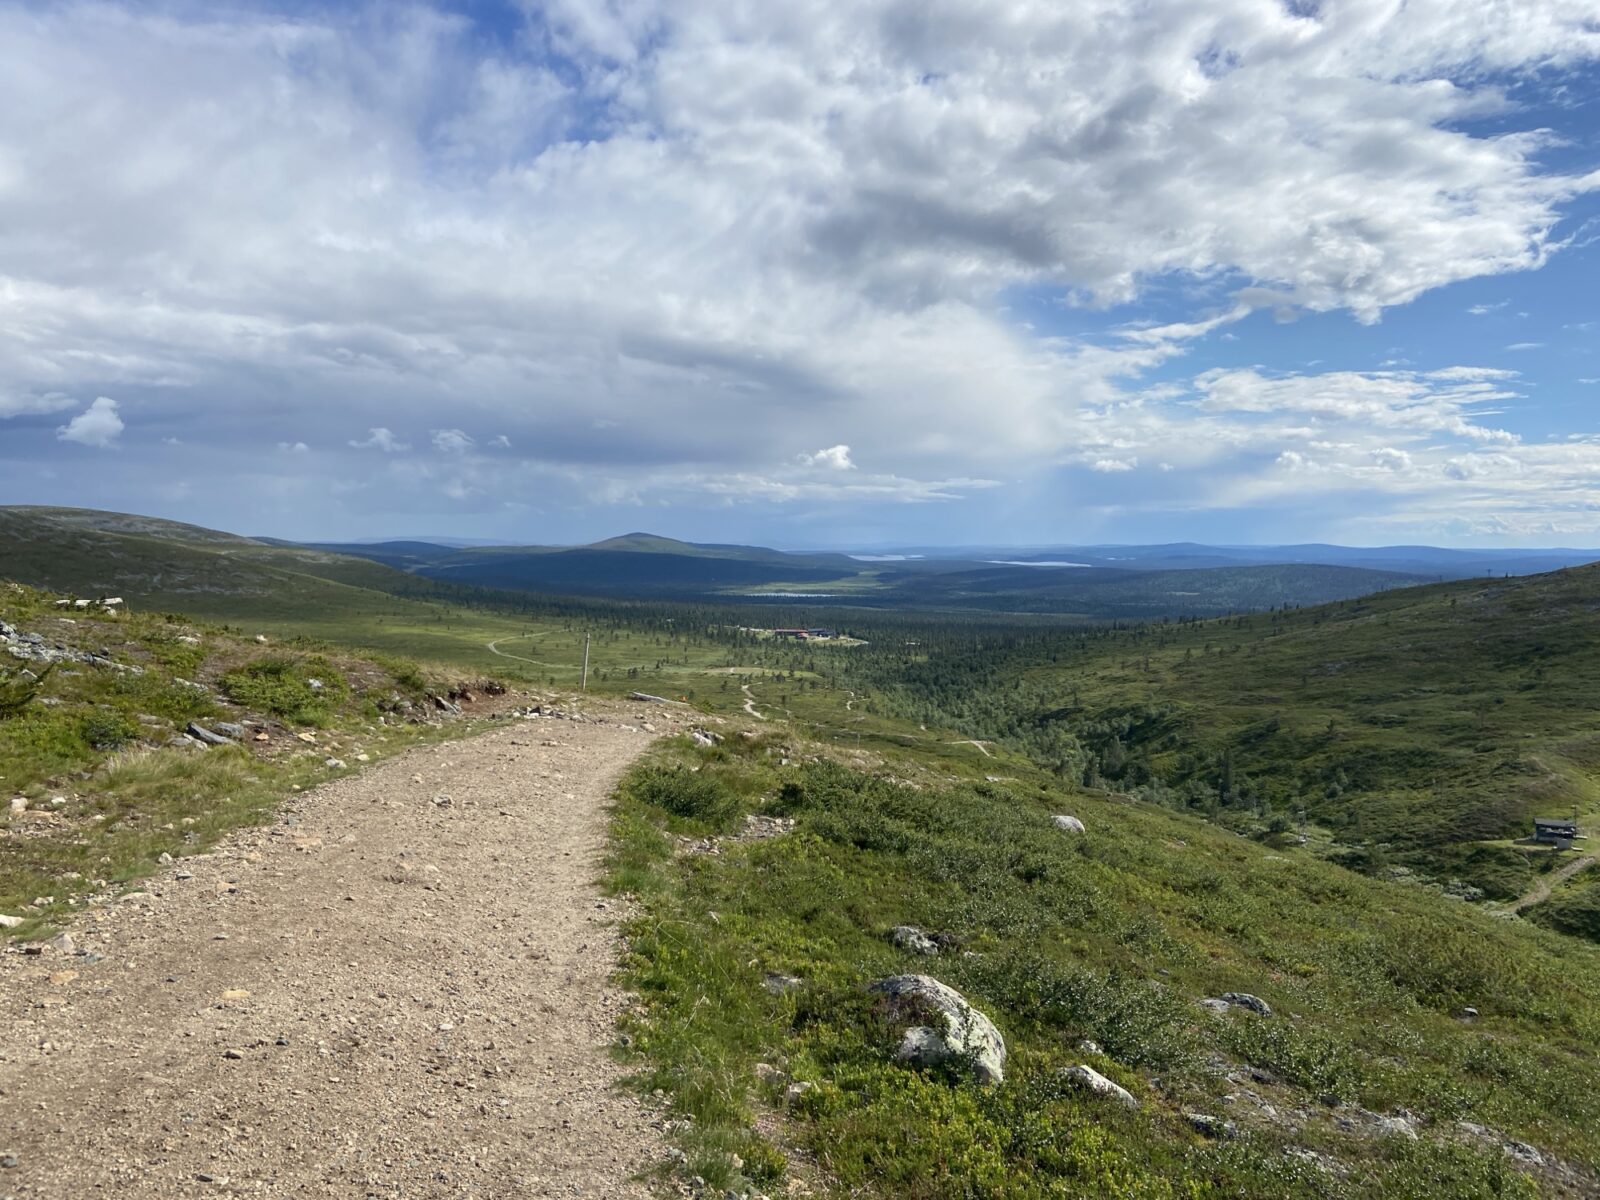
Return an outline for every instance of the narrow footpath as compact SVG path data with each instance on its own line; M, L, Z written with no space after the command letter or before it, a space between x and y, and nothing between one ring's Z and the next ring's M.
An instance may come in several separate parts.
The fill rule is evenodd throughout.
M478 738L414 751L300 797L275 825L239 834L209 855L179 860L137 893L87 911L64 946L0 957L0 1195L20 1198L147 1197L645 1197L634 1177L666 1152L647 1109L613 1090L620 1071L606 1052L623 998L612 985L619 909L595 889L605 839L605 804L617 779L652 737L621 725L542 720L515 723Z

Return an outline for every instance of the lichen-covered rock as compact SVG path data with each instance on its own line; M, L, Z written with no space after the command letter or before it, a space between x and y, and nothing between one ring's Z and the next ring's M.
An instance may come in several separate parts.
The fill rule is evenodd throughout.
M900 975L881 980L871 986L872 991L885 997L894 1017L918 1022L904 1036L896 1057L919 1065L930 1066L960 1057L969 1061L976 1081L991 1086L1003 1082L1006 1047L1002 1036L989 1018L971 1006L958 991L927 975ZM942 1023L943 1028L934 1028L929 1022Z
M938 955L940 947L935 939L917 927L904 925L893 928L889 934L890 941L897 947L906 952L929 956Z
M1079 1065L1062 1070L1060 1077L1072 1085L1097 1097L1117 1102L1128 1108L1138 1108L1138 1101L1130 1092L1087 1065Z
M1272 1010L1266 1002L1252 993L1224 992L1220 998L1227 1003L1234 1006L1244 1008L1263 1016L1272 1016Z
M1062 814L1052 816L1052 821L1057 828L1063 831L1073 833L1086 833L1086 828L1083 822L1075 816Z

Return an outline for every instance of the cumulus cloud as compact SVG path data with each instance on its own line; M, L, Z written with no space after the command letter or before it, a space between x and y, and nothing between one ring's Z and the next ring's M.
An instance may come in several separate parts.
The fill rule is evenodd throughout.
M362 440L352 440L348 443L352 448L363 449L374 449L387 453L399 453L409 449L409 445L396 437L387 427L374 427L369 430L369 438Z
M308 444L302 441L295 442L278 442L278 449L283 452L297 454L304 454L309 453L310 448Z
M97 398L83 411L57 430L58 439L93 447L106 448L115 444L126 426L118 413L118 405L115 400L103 396Z
M850 447L844 443L800 456L800 461L807 465L839 470L853 470L855 465L851 458Z
M1282 377L1243 366L1178 385L1181 397L1142 390L1139 382L1201 339L1243 332L1251 313L1339 312L1374 322L1390 307L1459 280L1536 268L1566 243L1557 227L1571 200L1600 187L1600 175L1552 166L1555 137L1507 100L1507 87L1564 74L1600 58L1600 31L1585 0L1414 0L1406 5L1286 5L1274 0L725 5L707 0L524 5L527 28L489 40L468 17L419 4L155 11L141 4L68 3L0 9L0 108L44 113L0 130L0 417L10 397L137 392L141 425L149 418L221 460L273 441L252 416L267 407L353 474L341 503L401 503L414 481L395 430L451 423L506 431L478 446L463 428L432 429L428 445L444 456L484 454L486 481L526 470L586 501L591 480L615 483L607 495L723 498L731 481L774 503L842 496L960 495L1002 473L1161 462L1170 489L1204 463L1256 461L1252 486L1269 487L1270 463L1307 437L1371 421L1328 470L1445 479L1441 459L1409 439L1441 438L1450 457L1517 440L1492 418L1513 401L1493 371L1456 378L1403 372ZM1022 291L1057 303L1112 306L1174 283L1204 295L1190 310L1097 341L1036 334L1008 307ZM1412 456L1413 472L1384 472L1370 451L1389 447ZM850 445L817 451L818 429L849 429ZM1154 472L1108 472L1096 487L1132 486Z

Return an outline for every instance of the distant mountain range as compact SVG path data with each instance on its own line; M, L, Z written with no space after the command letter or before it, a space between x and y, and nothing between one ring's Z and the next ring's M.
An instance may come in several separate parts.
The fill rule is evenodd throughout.
M1198 545L908 548L876 554L792 553L764 547L686 542L638 531L583 546L463 546L412 539L372 543L296 543L274 538L251 538L157 518L79 509L0 506L0 577L80 592L122 591L161 599L203 593L248 596L295 590L304 604L353 602L339 587L414 597L467 588L593 596L705 601L1062 614L1093 620L1192 616L1321 603L1446 578L1543 572L1595 560L1600 554L1578 550L1455 550L1421 546L1354 548L1326 545L1235 547Z

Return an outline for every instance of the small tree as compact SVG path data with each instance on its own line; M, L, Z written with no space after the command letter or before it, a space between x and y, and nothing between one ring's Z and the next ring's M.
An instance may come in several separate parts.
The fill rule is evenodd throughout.
M0 669L0 721L19 715L27 705L35 699L42 685L54 668L53 664L37 675L25 669Z

